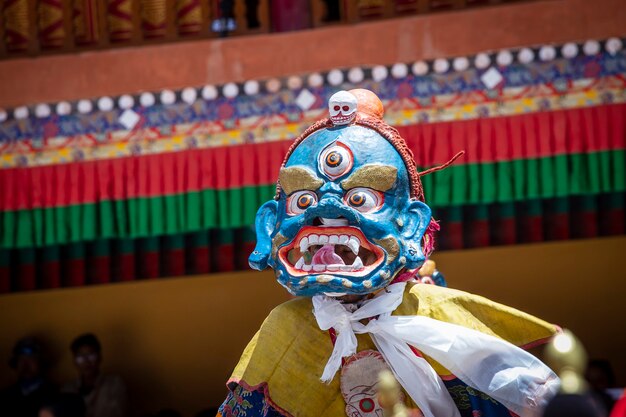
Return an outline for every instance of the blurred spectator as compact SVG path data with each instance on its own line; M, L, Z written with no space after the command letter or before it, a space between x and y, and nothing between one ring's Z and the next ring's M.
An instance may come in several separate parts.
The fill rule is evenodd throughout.
M219 17L214 20L212 24L212 31L219 33L221 37L225 37L229 34L227 33L236 30L236 25L234 17L234 0L220 0L218 9Z
M44 372L45 364L42 357L42 347L34 338L25 338L18 341L14 347L9 363L10 367L16 371L18 381L0 392L0 415L15 417L36 417L41 406L53 398L56 393L55 387L44 378Z
M590 392L603 408L607 414L610 412L614 405L615 399L610 395L609 390L615 387L615 377L610 363L606 360L600 359L590 360L585 373L585 378L589 385Z
M544 410L542 417L606 417L607 415L590 396L582 394L559 394L551 400Z
M234 31L237 29L237 25L234 12L235 0L219 0L219 4L216 17L213 21L211 27L212 31L219 33L221 37L227 37L229 33ZM245 16L247 29L252 30L260 27L260 23L258 13L259 0L245 0Z
M54 400L43 406L39 412L39 417L85 417L86 407L83 399L79 394L69 393L64 393L57 396Z
M74 358L74 362L79 375L77 379L65 385L62 391L80 394L84 400L86 407L86 417L121 417L126 415L127 401L127 394L125 385L122 379L116 375L105 375L100 372L102 354L100 342L95 335L88 333L77 337L72 343L70 347Z

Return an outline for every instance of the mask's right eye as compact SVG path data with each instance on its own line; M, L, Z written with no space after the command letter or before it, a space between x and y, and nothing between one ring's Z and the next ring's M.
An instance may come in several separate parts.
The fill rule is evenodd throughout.
M316 204L317 204L317 197L315 193L311 191L298 191L289 196L287 200L287 213L290 215L295 215L303 213L306 209Z

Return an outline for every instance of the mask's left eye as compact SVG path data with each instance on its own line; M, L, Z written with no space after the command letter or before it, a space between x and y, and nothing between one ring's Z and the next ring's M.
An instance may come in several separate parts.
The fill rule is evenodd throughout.
M288 214L293 215L299 214L303 213L306 209L316 204L317 204L317 197L315 193L311 191L298 191L289 196L287 200L287 210Z
M384 204L384 195L377 191L366 188L353 188L344 197L346 204L363 213L369 213L377 210Z

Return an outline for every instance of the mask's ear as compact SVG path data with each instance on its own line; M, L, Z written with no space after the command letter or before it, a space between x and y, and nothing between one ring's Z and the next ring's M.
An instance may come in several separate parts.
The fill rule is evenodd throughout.
M272 242L271 237L276 226L278 202L274 200L270 200L260 207L256 215L255 224L257 243L253 252L249 257L249 264L251 268L258 270L262 270L266 268L271 251Z
M407 263L407 268L412 269L419 267L425 259L421 247L421 240L431 220L431 210L427 205L419 201L411 200L408 207L402 214L403 225L400 231L405 243Z

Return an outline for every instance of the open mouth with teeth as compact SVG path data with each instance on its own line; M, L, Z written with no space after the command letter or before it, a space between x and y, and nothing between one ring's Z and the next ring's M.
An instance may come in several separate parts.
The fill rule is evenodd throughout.
M315 274L331 274L361 276L365 276L375 269L383 262L385 254L382 248L368 241L359 229L352 227L321 227L309 226L302 229L290 244L280 248L278 252L279 259L286 267L291 276L301 276Z

